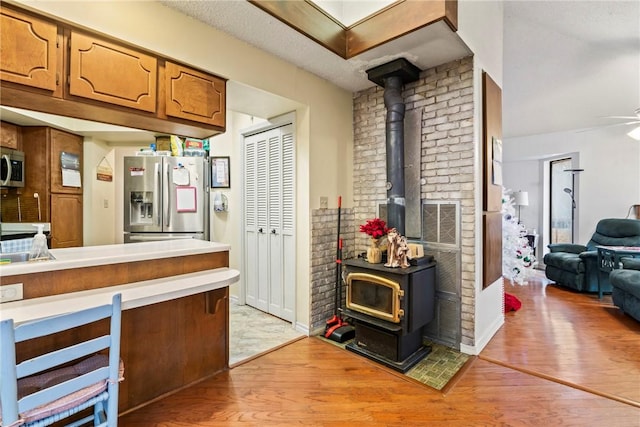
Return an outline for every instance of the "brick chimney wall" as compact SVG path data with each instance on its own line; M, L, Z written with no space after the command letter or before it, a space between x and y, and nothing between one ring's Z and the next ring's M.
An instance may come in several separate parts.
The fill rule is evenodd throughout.
M418 81L405 85L403 93L407 110L422 109L422 139L421 178L426 181L421 187L421 198L432 201L448 201L460 204L460 247L456 257L437 258L440 271L455 271L458 296L451 301L460 301L458 323L451 327L460 328L457 339L467 345L474 345L475 283L475 236L475 215L474 146L473 133L475 124L473 118L473 57L466 57L422 72ZM344 238L349 244L349 255L353 256L366 250L368 237L358 232L359 225L377 216L378 205L386 202L385 131L385 109L382 88L377 86L354 94L354 208L343 212L342 221L349 223L353 234ZM320 327L330 316L333 299L330 283L335 282L335 255L330 260L328 247L324 255L325 261L321 261L322 256L312 253L312 316L311 331ZM314 210L312 217L312 245L332 245L335 254L335 223L327 210Z

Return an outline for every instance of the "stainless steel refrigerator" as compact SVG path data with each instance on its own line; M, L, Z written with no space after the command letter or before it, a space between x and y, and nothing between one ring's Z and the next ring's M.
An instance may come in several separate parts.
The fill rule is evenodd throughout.
M124 243L184 238L209 239L209 171L207 158L195 157L137 156L124 158Z

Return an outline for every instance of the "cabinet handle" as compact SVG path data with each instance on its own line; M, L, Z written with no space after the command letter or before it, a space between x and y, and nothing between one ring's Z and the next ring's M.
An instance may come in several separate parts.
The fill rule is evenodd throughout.
M275 235L276 233L276 229L272 229L271 232L271 233Z

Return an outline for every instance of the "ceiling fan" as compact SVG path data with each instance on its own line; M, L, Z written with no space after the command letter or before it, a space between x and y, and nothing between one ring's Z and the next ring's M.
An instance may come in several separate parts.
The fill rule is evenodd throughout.
M611 124L604 127L625 126L636 125L627 135L632 138L640 141L640 108L637 108L634 112L635 116L608 116L604 118L609 119L622 119L626 121L624 122Z
M640 141L640 108L637 108L634 112L635 116L612 116L600 117L603 119L609 119L624 120L623 122L607 124L600 126L582 129L576 132L586 132L591 131L596 129L612 127L621 126L629 126L636 125L633 129L627 133L628 136L636 140Z
M610 125L611 126L628 125L636 124L640 124L640 108L637 108L634 112L635 116L607 116L603 118L610 119L625 119L630 120L624 123L618 123Z

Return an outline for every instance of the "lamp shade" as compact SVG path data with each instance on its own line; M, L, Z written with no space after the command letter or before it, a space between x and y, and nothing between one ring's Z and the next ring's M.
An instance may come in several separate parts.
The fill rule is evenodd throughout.
M514 204L518 206L527 206L529 205L528 192L524 191L519 191L514 193L513 194L514 200Z

